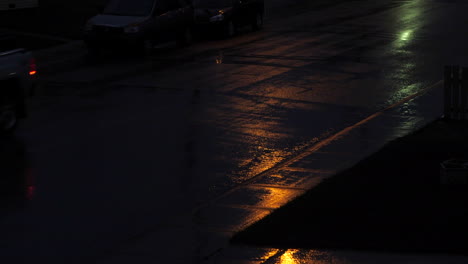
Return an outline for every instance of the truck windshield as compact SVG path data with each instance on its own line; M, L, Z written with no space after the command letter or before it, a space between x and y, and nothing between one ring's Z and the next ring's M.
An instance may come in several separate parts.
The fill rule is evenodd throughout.
M113 15L128 16L148 16L151 14L154 4L155 0L110 0L105 9L104 10L103 14Z
M194 2L194 6L197 8L224 8L228 7L233 6L233 0L195 0Z

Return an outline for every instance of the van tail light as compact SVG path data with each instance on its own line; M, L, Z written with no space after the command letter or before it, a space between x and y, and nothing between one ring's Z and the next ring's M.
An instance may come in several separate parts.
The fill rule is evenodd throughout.
M34 75L37 73L37 66L35 58L31 58L29 62L29 75L33 76Z

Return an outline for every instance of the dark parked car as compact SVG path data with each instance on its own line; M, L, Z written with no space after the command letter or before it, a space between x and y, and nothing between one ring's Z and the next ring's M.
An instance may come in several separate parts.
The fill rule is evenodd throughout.
M224 37L232 37L240 27L250 25L255 30L259 29L263 26L264 10L264 0L193 0L194 8L194 17L195 23L198 29L204 31L216 31L223 34Z
M193 9L190 3L184 0L110 0L101 13L89 19L85 27L84 38L90 52L98 52L104 49L109 49L118 46L122 46L139 50L144 50L154 44L173 40L177 40L182 46L190 43L192 39L193 15Z

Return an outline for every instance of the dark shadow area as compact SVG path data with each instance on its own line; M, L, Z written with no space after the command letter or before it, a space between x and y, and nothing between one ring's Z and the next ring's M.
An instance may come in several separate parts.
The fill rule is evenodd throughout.
M79 40L82 36L83 27L87 19L98 12L97 7L107 1L105 0L87 0L68 2L56 0L40 0L38 8L10 10L6 11L0 11L0 24L3 28L7 28L23 32L31 32L56 36L60 36Z
M315 188L233 237L232 242L260 246L284 248L310 248L404 252L411 253L431 253L468 254L468 185L440 185L440 163L451 158L466 159L468 156L468 124L460 122L439 120L410 135L391 142L378 152L350 168L325 181Z
M64 41L38 36L40 35L30 35L20 34L16 32L12 32L8 30L0 30L0 50L8 51L19 48L30 50L37 50L51 47L59 45L64 43Z
M99 65L122 64L141 63L147 61L156 61L163 62L168 60L168 54L172 54L181 48L172 42L169 42L162 45L149 47L144 50L136 50L126 46L110 48L97 53L88 52L84 57L84 61L86 65Z
M2 135L0 138L0 217L1 217L19 208L26 206L28 201L32 199L34 194L35 184L26 147L22 141L13 135Z

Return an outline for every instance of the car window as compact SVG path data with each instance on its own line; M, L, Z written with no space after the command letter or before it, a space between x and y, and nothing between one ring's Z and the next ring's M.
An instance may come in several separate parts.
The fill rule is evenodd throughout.
M104 10L103 14L113 15L128 16L149 16L153 9L155 0L110 0Z
M194 6L197 8L223 8L233 6L234 1L232 0L194 0Z

